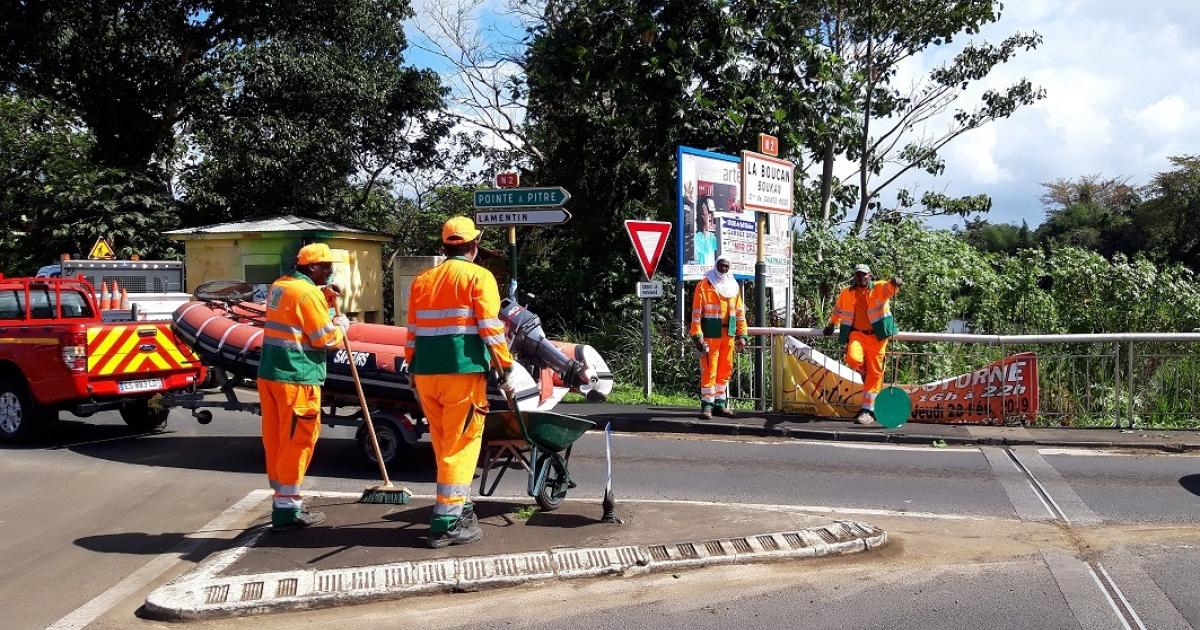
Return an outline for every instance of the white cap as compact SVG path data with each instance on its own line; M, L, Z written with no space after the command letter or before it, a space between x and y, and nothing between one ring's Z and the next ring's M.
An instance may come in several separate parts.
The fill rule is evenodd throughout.
M872 274L869 266L865 264L859 264L854 267L854 273L860 273Z

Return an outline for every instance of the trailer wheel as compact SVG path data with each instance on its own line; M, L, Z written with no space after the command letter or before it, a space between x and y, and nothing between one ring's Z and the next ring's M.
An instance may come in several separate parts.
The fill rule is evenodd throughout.
M36 414L26 385L21 379L13 378L1 378L0 383L0 442L9 443L19 442L27 438L32 432L36 423Z
M138 399L125 404L119 411L122 418L127 425L140 431L153 431L165 427L170 410L166 408L151 408L148 399Z
M399 418L390 412L372 413L373 423L385 466L392 466L411 451L420 437L419 432L402 425L407 418ZM370 441L370 435L364 422L359 426L356 437L363 464L370 469L377 469L377 464L374 449Z

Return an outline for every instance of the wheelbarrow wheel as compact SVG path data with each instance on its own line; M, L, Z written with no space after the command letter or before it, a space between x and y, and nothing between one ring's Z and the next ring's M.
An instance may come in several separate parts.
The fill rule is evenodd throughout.
M556 466L551 465L548 470L546 480L541 490L536 497L536 502L542 510L548 512L557 510L561 506L566 494L565 489L566 481L562 476Z

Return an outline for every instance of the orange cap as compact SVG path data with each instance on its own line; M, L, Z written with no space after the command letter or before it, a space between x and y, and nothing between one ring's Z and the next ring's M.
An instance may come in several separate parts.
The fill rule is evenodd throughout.
M327 244L321 243L314 243L302 247L298 253L297 260L297 265L306 265L322 263L330 263L334 262L332 252Z
M451 218L445 222L442 231L442 241L447 244L464 243L474 241L482 233L476 226L471 218L464 216L457 216Z

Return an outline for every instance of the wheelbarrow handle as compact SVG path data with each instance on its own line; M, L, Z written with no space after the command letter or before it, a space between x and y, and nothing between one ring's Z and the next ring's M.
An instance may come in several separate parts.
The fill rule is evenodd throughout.
M528 422L523 413L517 405L514 394L504 387L500 387L512 412L513 412L518 421L523 438L532 445L534 442L530 438L528 431ZM498 357L493 352L491 356L493 366L496 371L497 384L504 382L504 368L500 365Z

